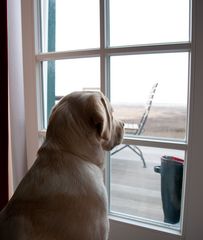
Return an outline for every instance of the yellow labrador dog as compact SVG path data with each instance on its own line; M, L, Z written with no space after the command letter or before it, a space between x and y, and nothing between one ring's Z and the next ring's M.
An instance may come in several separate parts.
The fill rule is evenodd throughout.
M8 204L2 211L0 215L0 240L7 240L108 240L109 225L107 214L107 197L105 187L103 182L104 150L110 150L116 145L121 143L123 136L123 123L115 119L112 114L112 108L106 97L101 92L74 92L61 100L54 108L50 117L45 141L39 150L37 159L20 184Z

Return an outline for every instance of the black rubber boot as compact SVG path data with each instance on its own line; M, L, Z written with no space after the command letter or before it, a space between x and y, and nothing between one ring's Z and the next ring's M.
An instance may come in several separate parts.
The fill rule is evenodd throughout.
M180 218L181 200L182 186L183 170L183 160L175 157L167 156L163 156L161 159L161 166L158 166L154 168L154 172L159 172L161 175L161 191L162 201L164 216L164 222L174 224L178 222L179 222Z

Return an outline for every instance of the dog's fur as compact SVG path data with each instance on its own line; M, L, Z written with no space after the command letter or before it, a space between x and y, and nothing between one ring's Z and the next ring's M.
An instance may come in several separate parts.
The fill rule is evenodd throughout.
M121 143L123 135L123 123L113 118L111 106L107 98L101 92L75 92L63 98L53 109L49 122L45 140L38 152L38 156L34 164L20 183L13 196L5 208L1 211L0 218L0 240L97 240L108 240L109 225L107 214L107 199L105 187L103 182L104 150L110 150L116 145Z

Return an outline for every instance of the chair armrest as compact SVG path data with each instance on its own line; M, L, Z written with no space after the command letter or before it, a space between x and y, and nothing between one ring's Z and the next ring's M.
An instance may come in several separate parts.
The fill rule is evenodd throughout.
M139 127L138 124L130 123L125 123L124 128L125 129L125 133L130 134L135 134L137 131Z

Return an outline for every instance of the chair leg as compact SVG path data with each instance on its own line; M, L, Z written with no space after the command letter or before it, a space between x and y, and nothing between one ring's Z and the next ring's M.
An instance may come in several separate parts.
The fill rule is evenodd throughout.
M112 152L111 155L113 155L127 147L129 145L124 145L124 146Z
M140 157L143 163L143 167L146 168L146 163L142 152L139 147L138 147L134 145L134 147L133 147L130 145L127 144L122 147L118 149L111 153L111 155L113 155L127 147L128 147Z
M127 146L140 157L143 163L143 167L146 168L146 163L142 152L139 147L138 147L134 145L134 147L133 147L130 145Z

